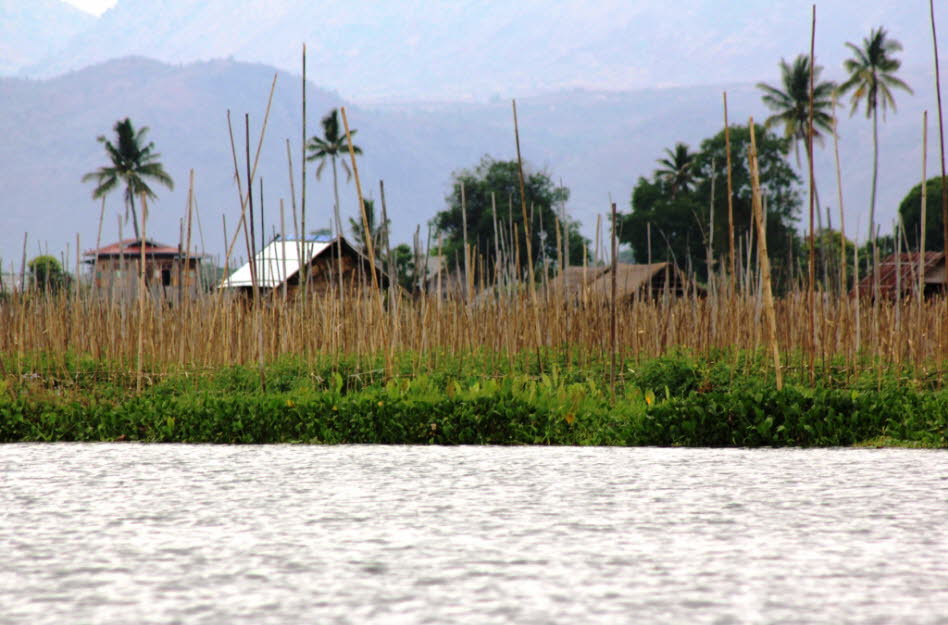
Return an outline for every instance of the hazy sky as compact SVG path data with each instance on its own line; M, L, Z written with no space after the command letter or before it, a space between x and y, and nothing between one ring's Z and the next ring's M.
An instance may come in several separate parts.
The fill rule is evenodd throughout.
M92 14L99 15L116 4L117 0L64 0L64 1Z

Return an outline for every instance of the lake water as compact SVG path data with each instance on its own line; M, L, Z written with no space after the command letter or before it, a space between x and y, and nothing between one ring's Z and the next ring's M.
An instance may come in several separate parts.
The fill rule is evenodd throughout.
M948 623L948 452L916 450L735 450L340 446L202 446L115 444L0 445L0 624L264 623L537 623L839 623L918 624Z

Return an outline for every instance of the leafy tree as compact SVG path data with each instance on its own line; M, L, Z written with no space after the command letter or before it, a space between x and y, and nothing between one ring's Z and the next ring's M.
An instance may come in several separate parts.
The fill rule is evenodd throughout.
M695 154L689 151L689 147L681 141L675 144L674 150L665 148L666 157L656 161L663 167L655 172L657 177L668 185L673 199L677 194L679 190L686 192L691 190L694 182L694 174L693 167Z
M136 240L140 237L135 201L141 194L153 199L156 195L148 184L150 178L173 190L174 183L159 161L160 154L154 153L154 142L146 142L145 137L149 129L145 127L135 130L129 118L125 118L114 125L117 141L115 145L104 136L99 136L98 141L103 144L111 164L83 176L82 182L94 181L97 185L92 194L95 199L105 196L121 183L125 183L126 220L129 211L131 212Z
M850 114L854 114L861 103L865 103L866 117L873 120L873 170L869 217L870 225L869 241L875 241L875 210L878 170L878 113L880 106L884 115L890 105L894 112L896 106L892 90L897 88L912 93L911 88L894 74L902 66L900 61L891 56L903 48L897 40L887 38L887 33L883 27L870 30L870 35L863 39L861 48L850 42L845 44L853 53L853 57L844 61L844 68L850 76L839 87L840 93L852 92L851 100L852 106Z
M707 278L706 246L710 238L709 228L712 181L714 179L714 258L720 258L727 254L728 232L725 137L723 131L703 141L694 161L695 187L672 198L658 172L650 179L641 177L633 188L630 212L621 218L619 240L631 246L636 262L643 263L648 259L648 225L651 224L652 262L672 261L684 268L690 263L700 278ZM789 256L797 253L798 242L794 227L800 203L799 178L787 160L791 140L775 136L760 125L755 125L762 197L766 207L767 238L775 284L787 286L790 275ZM749 129L745 126L730 126L735 238L746 237L752 227L751 184L746 155L750 144Z
M495 259L495 224L492 203L492 193L496 201L497 239L511 262L518 249L522 268L527 266L518 165L517 161L496 161L486 155L475 168L453 173L452 193L446 197L448 208L434 216L433 224L444 236L444 254L451 265L463 263L463 229L460 187L463 183L465 193L468 243L486 262L486 267L493 268ZM543 260L552 263L560 259L561 254L557 251L557 220L569 196L569 189L555 185L547 173L526 170L524 177L524 184L534 265L539 266ZM589 242L580 235L578 222L568 219L560 226L568 244L568 255L572 262L580 262ZM516 241L512 242L512 233L516 230Z
M927 205L925 231L925 246L927 251L940 251L944 249L943 217L940 208L941 186L941 176L935 176L926 182ZM918 250L920 242L921 198L921 184L916 184L903 199L899 207L899 213L902 219L910 249Z
M415 257L410 246L403 243L395 247L392 251L395 263L398 284L403 288L410 292L414 292L418 287Z
M40 255L29 261L28 266L31 285L35 288L41 290L57 291L64 288L68 288L71 281L71 276L63 271L61 264L56 258L50 255Z
M320 161L314 176L319 180L327 162L331 163L333 178L334 202L334 212L337 234L341 235L343 225L341 219L338 186L337 159L347 177L347 183L351 178L352 173L347 161L349 154L349 149L344 130L340 128L337 108L332 110L320 121L324 132L322 137L314 135L307 144L308 155L307 161ZM353 144L352 151L357 155L363 154L361 148ZM357 131L350 128L350 137L354 137Z

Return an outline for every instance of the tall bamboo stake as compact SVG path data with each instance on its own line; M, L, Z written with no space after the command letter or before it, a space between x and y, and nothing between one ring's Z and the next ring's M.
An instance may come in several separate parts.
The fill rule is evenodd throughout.
M930 0L930 9L933 43L937 100L939 120L940 154L941 160L941 188L943 235L943 251L948 259L948 176L946 176L946 169L943 116L942 102L940 84L940 72L934 6L934 1ZM948 272L946 272L945 279L948 284Z
M846 249L845 220L839 151L838 144L838 135L836 110L837 96L834 91L832 102L832 117L835 163L840 220L840 239L841 243L840 258L840 296L843 297L847 290L847 268Z
M735 248L734 227L733 204L732 177L732 171L730 141L727 100L726 90L723 94L724 107L725 140L726 154L727 176L728 221L729 241L729 264L731 280L733 280L735 275Z
M808 333L810 342L809 359L810 382L814 382L815 370L815 348L816 344L815 327L815 243L814 220L814 203L815 199L814 186L815 178L813 160L813 110L815 67L815 46L816 4L812 8L810 59L810 64L808 98L807 148L809 171L809 230L808 243L809 247L808 270Z
M756 140L753 118L750 118L749 124L751 145L748 156L752 187L752 205L758 232L758 262L761 273L761 283L765 314L767 322L768 338L773 357L776 376L777 389L782 390L783 382L777 338L776 319L771 284L771 271L768 253L761 198Z
M355 181L364 232L369 233L370 231L362 193L360 180L348 122L345 107L341 107L340 111L343 119L350 158ZM368 249L372 286L378 296L379 294L379 288L378 277L376 273L374 245L373 245L371 236L367 236L366 244ZM382 302L379 295L380 314L382 311Z
M923 114L922 165L921 192L920 223L919 259L918 266L918 279L919 307L924 297L924 292L925 280L924 282L926 246L925 245L927 218L927 109Z
M612 399L615 402L616 363L617 357L617 306L616 302L617 284L617 237L616 220L617 213L616 204L614 201L611 205L611 283L610 326L611 362L610 373L610 380Z
M524 176L520 145L516 101L512 100L512 104L516 146L521 200L522 215L524 223L524 232L528 265L528 282L533 308L533 316L535 321L536 345L538 350L541 344L541 336L540 325L534 280L534 272L532 254L531 232L527 215Z
M307 84L306 55L306 43L302 47L302 110L301 183L300 212L300 239L305 241L306 237L306 189L307 179L306 175L307 125L307 103L306 90ZM302 303L304 306L307 300L309 276L309 259L303 262L303 250L308 249L305 243L300 243L300 261L301 271L300 278L302 293Z

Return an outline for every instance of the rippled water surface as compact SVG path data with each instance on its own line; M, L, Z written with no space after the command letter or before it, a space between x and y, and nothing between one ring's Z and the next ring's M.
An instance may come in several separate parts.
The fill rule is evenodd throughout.
M948 623L948 452L907 450L743 450L252 446L100 445L0 445L0 623L236 623L834 623Z

